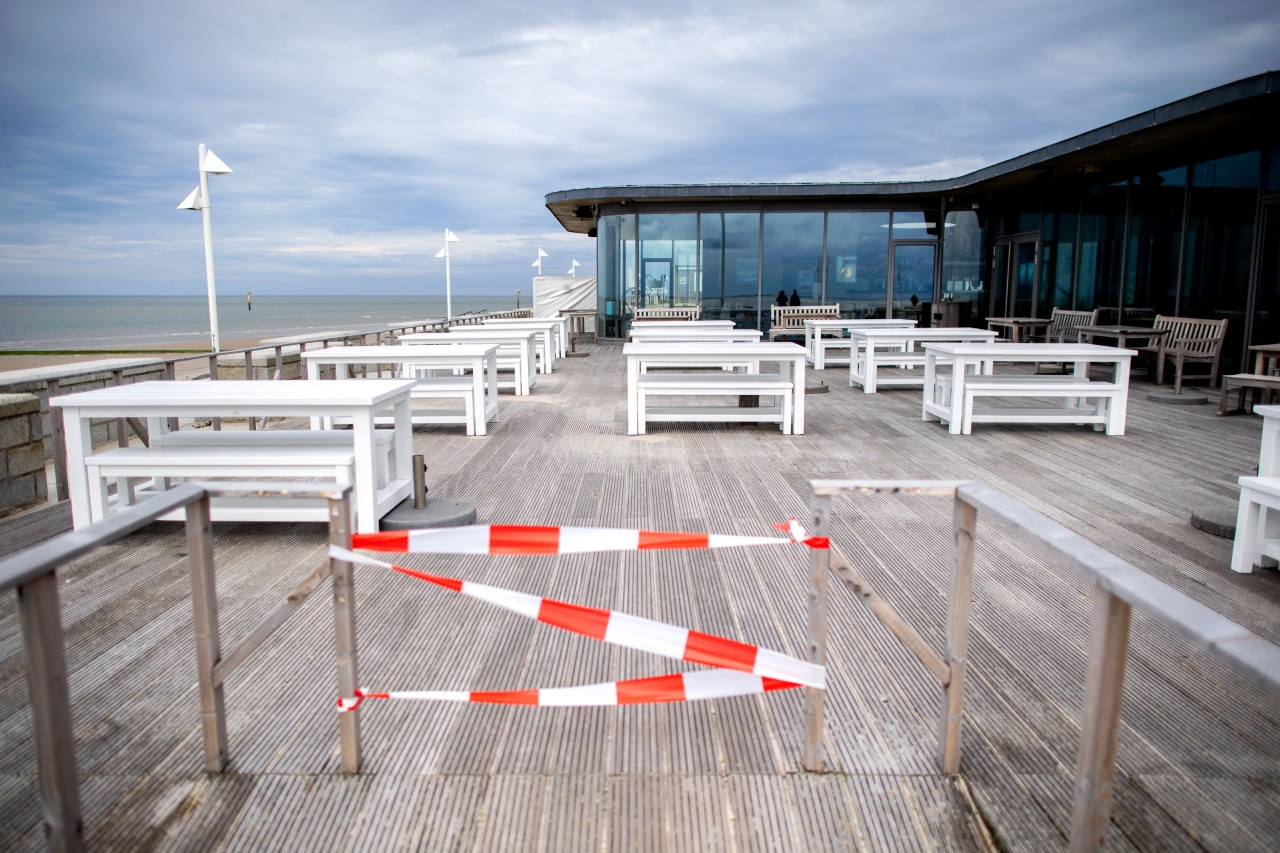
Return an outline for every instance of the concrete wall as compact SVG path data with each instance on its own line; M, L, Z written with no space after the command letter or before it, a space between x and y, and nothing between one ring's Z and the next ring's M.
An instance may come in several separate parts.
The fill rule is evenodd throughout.
M41 404L37 395L25 394L0 394L0 516L29 505L46 501L48 496L48 488L45 470L44 434L40 412Z

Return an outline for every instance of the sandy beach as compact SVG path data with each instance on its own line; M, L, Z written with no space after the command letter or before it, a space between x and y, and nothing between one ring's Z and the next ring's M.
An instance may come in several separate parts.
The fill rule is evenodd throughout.
M0 372L22 370L114 358L145 358L153 356L157 359L188 358L191 369L187 371L180 365L178 374L207 372L207 364L191 352L173 352L171 344L131 344L126 348L104 348L99 351L88 347L76 354L63 354L9 355L0 349ZM223 340L223 350L237 350L257 345L261 339ZM208 343L189 345L183 349L194 350L205 347L204 352L208 351ZM73 343L69 343L66 349L81 349Z

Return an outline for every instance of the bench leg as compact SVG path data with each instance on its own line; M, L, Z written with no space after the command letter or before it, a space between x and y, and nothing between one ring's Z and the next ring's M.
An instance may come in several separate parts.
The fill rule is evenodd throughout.
M1262 511L1260 506L1252 500L1252 491L1242 486L1239 501L1236 529L1231 562L1231 569L1238 573L1253 573L1253 548L1257 538L1259 515Z

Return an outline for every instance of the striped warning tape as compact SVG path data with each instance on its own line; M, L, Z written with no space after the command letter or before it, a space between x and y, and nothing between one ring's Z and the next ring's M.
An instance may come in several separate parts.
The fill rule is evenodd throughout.
M532 619L591 638L671 658L734 671L756 681L696 679L692 688L681 674L680 691L685 700L737 695L795 686L825 687L825 668L776 651L616 611L582 606L461 580L434 575L373 559L331 544L330 556L349 562L383 567L486 602ZM638 701L676 701L675 682L663 682L663 691L647 689L648 678L633 682L619 682L551 690L450 693L431 691L413 694L362 693L370 698L429 698L521 704L633 704ZM354 700L339 699L339 710L349 710L359 705L360 692ZM621 696L641 697L650 695L669 697L621 701ZM591 699L607 694L611 689L615 698L608 702ZM544 693L560 701L540 701ZM524 696L524 700L494 698Z
M520 705L563 706L601 706L690 701L756 694L772 691L798 688L803 685L732 671L712 671L708 672L690 672L646 678L560 688L500 691L404 691L370 692L357 689L355 699L338 699L339 711L352 711L365 699L396 699Z
M357 534L352 536L352 546L357 549L401 553L433 553L495 555L535 555L581 553L616 550L698 549L801 543L814 548L828 548L828 539L821 537L807 537L804 530L793 518L789 522L774 526L790 534L788 538L738 536L715 534L586 527L535 526L527 525L484 525Z

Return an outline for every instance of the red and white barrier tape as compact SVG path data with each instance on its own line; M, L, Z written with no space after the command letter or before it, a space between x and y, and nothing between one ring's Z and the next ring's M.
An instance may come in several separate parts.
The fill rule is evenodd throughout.
M392 699L545 706L599 706L691 701L755 694L777 690L794 689L801 685L738 672L724 671L690 672L655 677L559 688L500 691L404 691L372 692L357 689L355 699L338 699L338 711L354 711L366 699Z
M432 553L498 555L535 555L581 553L617 550L696 549L801 543L816 548L828 548L828 540L821 537L807 537L804 530L793 518L787 523L774 526L789 534L789 538L739 536L716 534L652 531L628 529L516 525L484 525L357 534L352 536L352 547L358 549L402 553Z
M331 545L330 554L337 559L386 568L492 604L518 614L583 636L666 657L820 688L824 686L825 671L823 667L771 650L620 612L582 606L457 579L433 575L377 560Z
M597 705L681 701L733 696L801 686L825 687L825 668L779 652L616 611L592 608L431 574L380 561L331 545L330 554L334 559L386 568L507 609L513 612L580 635L658 655L719 668L721 673L689 673L592 685L536 690L469 692L431 691L369 692L358 690L355 699L338 699L339 711L354 710L363 698L401 698L539 705ZM793 540L767 539L770 543L806 540L799 538ZM618 532L590 528L595 532ZM799 529L793 518L789 525Z

